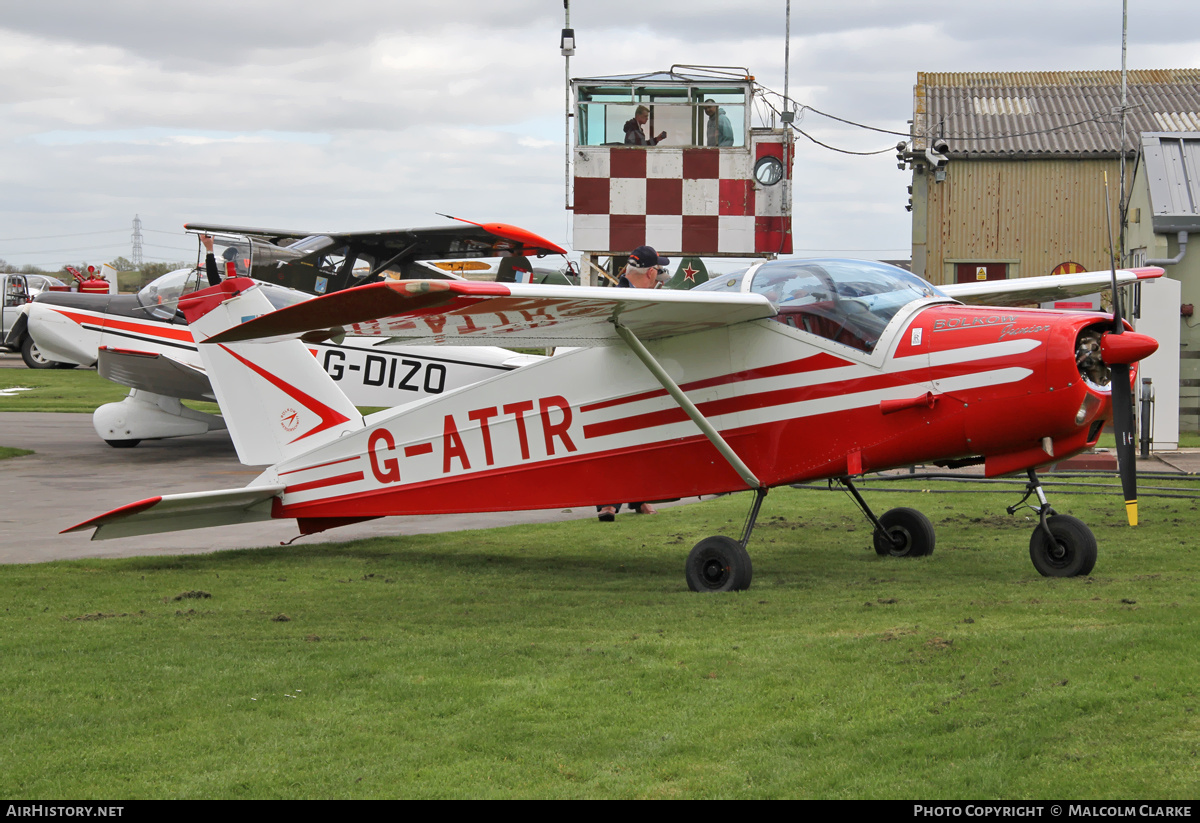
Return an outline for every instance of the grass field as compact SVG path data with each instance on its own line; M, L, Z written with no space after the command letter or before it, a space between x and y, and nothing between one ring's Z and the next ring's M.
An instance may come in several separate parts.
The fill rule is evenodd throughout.
M912 492L868 481L866 495L877 509L911 505L928 512L939 533L934 556L908 560L876 557L862 514L841 494L785 488L771 492L751 545L756 577L750 591L727 595L694 595L683 584L683 561L691 545L708 534L738 534L749 503L745 494L601 525L594 521L191 556L0 566L0 795L13 799L495 797L705 798L709 797L1191 799L1200 794L1200 668L1195 651L1200 618L1195 500L1154 498L1144 478L1140 527L1129 530L1117 495L1069 496L1049 490L1055 507L1084 519L1097 532L1101 558L1088 579L1038 577L1027 557L1032 520L1003 513L1021 492L967 493L957 486L914 481ZM0 370L0 387L33 386L36 390L0 400L0 411L88 411L126 392L84 371Z
M756 576L751 590L731 595L692 595L682 579L689 546L709 533L738 533L749 502L745 494L600 525L596 521L189 556L0 567L0 795L12 798L542 797L1111 798L1195 798L1200 791L1200 669L1195 651L1200 614L1194 500L1142 499L1142 526L1130 531L1114 496L1051 496L1052 503L1092 524L1102 548L1095 572L1086 579L1041 579L1027 559L1031 520L1002 513L1020 494L943 494L935 484L929 493L867 493L879 509L908 504L927 511L939 531L934 555L909 561L875 556L865 520L842 494L784 488L769 495L751 547Z
M56 369L36 370L19 368L0 370L0 390L22 388L29 390L15 392L10 396L0 397L0 411L31 412L91 412L104 403L119 401L128 395L129 389L103 379L92 369L60 370Z

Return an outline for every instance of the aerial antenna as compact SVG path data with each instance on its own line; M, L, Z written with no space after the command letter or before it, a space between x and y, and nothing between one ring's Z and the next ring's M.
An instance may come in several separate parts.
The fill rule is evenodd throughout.
M781 114L781 120L786 131L782 149L784 185L789 187L788 191L783 203L784 219L790 221L791 197L791 184L789 171L791 167L789 152L791 146L792 136L791 130L795 114L795 109L789 97L790 59L790 32L791 0L786 1L785 42L784 93L784 110ZM786 236L781 233L780 242L780 252L785 246Z
M1120 188L1118 202L1118 213L1121 218L1120 227L1120 246L1121 264L1125 265L1125 239L1126 189L1126 150L1125 145L1126 133L1127 87L1127 10L1128 0L1123 0L1122 30L1121 71L1120 128ZM1110 246L1111 244L1111 227L1110 229Z
M790 63L790 13L791 5L790 0L787 0L786 7L785 36L785 54L784 77L784 107L785 113L791 111L789 93Z
M564 121L565 129L565 161L565 207L569 212L572 208L571 195L571 122L573 115L571 102L570 63L570 58L575 52L575 38L574 31L570 25L570 17L569 0L563 0L565 15L565 21L560 40L560 50L565 59L564 105L565 115Z

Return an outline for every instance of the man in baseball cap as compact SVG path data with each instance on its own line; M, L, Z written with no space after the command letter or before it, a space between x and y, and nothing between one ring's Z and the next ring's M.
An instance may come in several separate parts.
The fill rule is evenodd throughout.
M634 250L629 257L629 261L624 273L618 281L618 287L629 288L654 288L659 278L659 272L660 266L664 271L670 262L668 258L659 256L655 249L647 245L643 245Z
M658 284L660 267L664 270L669 264L669 259L660 256L653 247L643 245L634 250L630 255L628 264L618 282L618 288L641 288L654 289ZM598 517L599 522L613 522L622 504L597 505ZM627 503L629 510L642 514L654 514L657 510L648 502Z

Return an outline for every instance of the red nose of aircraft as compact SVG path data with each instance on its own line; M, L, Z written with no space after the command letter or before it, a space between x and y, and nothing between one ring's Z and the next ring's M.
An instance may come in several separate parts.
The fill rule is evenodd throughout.
M1128 365L1144 359L1154 353L1158 348L1158 342L1150 336L1127 331L1121 334L1105 333L1101 339L1101 355L1105 365Z

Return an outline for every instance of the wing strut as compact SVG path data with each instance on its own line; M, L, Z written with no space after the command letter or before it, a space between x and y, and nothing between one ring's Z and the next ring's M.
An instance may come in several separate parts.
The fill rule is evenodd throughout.
M729 464L752 489L762 489L763 485L717 431L667 373L631 330L614 321L617 333L689 417L700 429Z

